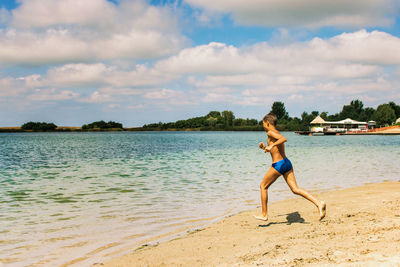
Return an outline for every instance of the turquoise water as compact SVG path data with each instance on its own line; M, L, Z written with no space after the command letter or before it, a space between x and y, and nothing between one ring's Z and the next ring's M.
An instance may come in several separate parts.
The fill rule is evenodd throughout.
M91 133L0 133L0 261L11 266L57 266L79 258L73 266L86 266L124 253L128 250L146 243L153 243L207 224L227 215L258 206L259 198L258 186L272 160L258 148L258 143L265 140L265 132L98 132ZM349 187L386 180L399 180L400 136L326 136L322 137L298 136L292 133L284 133L288 140L286 151L293 164L298 184L307 190L316 191ZM278 179L270 191L271 202L293 196L283 179Z

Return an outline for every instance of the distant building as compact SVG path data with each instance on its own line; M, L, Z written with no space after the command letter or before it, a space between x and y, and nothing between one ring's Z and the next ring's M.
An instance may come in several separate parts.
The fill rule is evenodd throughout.
M331 134L342 133L350 131L364 131L368 129L368 127L369 123L365 122L356 121L349 118L339 121L325 121L322 117L318 116L310 123L311 131L311 132L316 133Z
M395 123L398 124L400 124L400 118L398 118Z
M372 121L368 121L368 129L375 129L376 127L376 122L371 120Z

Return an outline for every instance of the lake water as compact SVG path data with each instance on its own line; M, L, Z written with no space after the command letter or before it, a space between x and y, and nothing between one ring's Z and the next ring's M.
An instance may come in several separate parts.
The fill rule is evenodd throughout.
M86 266L124 253L136 247L165 240L210 223L223 217L240 211L257 207L259 203L259 184L271 162L270 157L258 148L258 143L265 140L264 132L95 132L89 133L0 133L0 261L6 266L57 266L68 263L74 266ZM290 133L283 133L287 137L286 152L293 164L298 184L309 191L319 191L351 187L371 182L400 179L400 136L326 136L322 137L300 136ZM270 189L270 201L294 197L281 177Z

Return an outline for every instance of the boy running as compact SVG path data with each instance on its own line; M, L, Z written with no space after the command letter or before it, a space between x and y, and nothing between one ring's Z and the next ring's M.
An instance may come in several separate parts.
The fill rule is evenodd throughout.
M322 220L326 214L326 205L324 201L320 201L303 189L298 187L294 174L292 165L289 159L286 157L284 144L287 140L276 128L277 119L276 115L270 113L263 117L263 127L267 133L267 147L262 141L258 146L265 151L263 153L270 152L272 159L272 165L265 175L260 185L261 194L262 214L254 217L261 220L266 221L268 220L268 211L267 207L268 197L268 189L271 184L274 183L279 176L283 175L287 183L294 194L300 195L313 203L319 209L319 220Z

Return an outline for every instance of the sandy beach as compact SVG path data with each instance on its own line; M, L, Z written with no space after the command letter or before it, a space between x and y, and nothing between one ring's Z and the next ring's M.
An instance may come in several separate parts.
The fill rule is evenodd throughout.
M400 134L400 127L395 127L397 128L393 128L377 132L375 133L380 134Z
M396 126L398 125L394 126L387 127L382 130L377 129L376 131L368 132L355 133L349 132L351 133L346 133L346 135L400 135L400 126Z
M307 201L299 197L270 204L269 222L254 220L253 215L260 209L243 212L226 218L204 229L198 229L180 238L154 245L144 246L139 249L133 249L128 254L103 262L94 264L93 266L305 266L400 266L400 182L385 182L377 184L370 184L359 187L316 194L320 199L326 200L328 206L326 219L318 221L317 209Z

